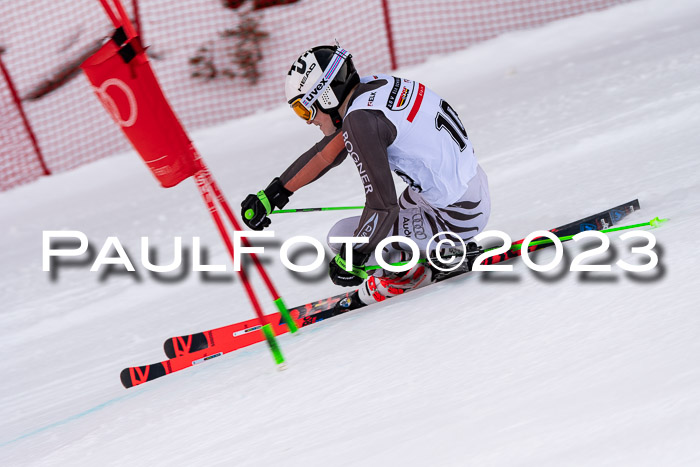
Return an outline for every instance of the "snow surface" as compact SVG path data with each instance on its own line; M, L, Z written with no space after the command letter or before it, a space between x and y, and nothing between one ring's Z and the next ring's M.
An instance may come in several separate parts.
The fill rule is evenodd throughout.
M0 465L454 465L495 466L627 465L700 466L700 327L696 231L700 231L700 4L695 0L644 0L509 35L396 74L425 82L458 109L489 178L494 207L489 227L521 238L533 230L552 227L638 197L643 209L626 220L632 224L661 216L672 220L654 233L661 264L650 274L628 275L615 266L611 273L573 274L565 269L581 246L567 243L565 262L553 272L537 275L516 261L514 273L475 274L445 282L378 307L351 313L280 338L291 368L277 372L263 344L129 390L122 389L118 376L123 367L162 361L161 343L166 337L215 327L254 316L238 280L205 281L193 272L168 282L148 274L139 261L141 236L149 236L164 263L171 259L173 237L182 236L186 247L199 235L215 264L231 264L191 180L169 190L160 189L134 153L117 156L1 194L0 344ZM232 204L259 189L320 136L283 108L198 132L192 136ZM89 260L59 270L55 279L41 270L42 230L85 231L96 254L108 236L117 236L131 256L139 275L91 273ZM289 305L336 293L322 269L300 278L280 267L275 246L296 234L321 238L342 213L312 213L274 217L275 242L268 242L270 272ZM292 206L359 204L364 200L354 166L348 162L294 196ZM598 260L633 259L629 243L612 234L613 253ZM273 311L265 289L255 282L269 311ZM553 253L546 249L536 259L548 262Z

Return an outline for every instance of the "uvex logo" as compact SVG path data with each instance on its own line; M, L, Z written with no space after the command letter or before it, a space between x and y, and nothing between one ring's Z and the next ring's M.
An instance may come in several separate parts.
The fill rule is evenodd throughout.
M328 81L327 79L323 78L316 87L316 88L311 91L305 96L305 100L309 101L313 99L326 85Z

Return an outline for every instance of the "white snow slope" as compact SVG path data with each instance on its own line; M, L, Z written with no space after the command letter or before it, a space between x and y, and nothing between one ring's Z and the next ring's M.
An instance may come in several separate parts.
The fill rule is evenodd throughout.
M231 265L192 180L170 190L160 189L135 154L125 154L1 194L0 465L290 465L657 466L700 465L700 331L697 233L700 229L700 4L695 0L642 0L605 11L558 22L537 30L514 33L396 74L422 81L446 98L459 112L490 181L494 207L489 227L507 232L516 240L537 229L549 228L639 197L643 210L624 221L631 224L665 216L672 220L654 231L661 264L649 274L627 274L614 265L611 273L578 274L566 270L582 245L567 242L565 260L553 272L537 275L517 259L513 273L470 274L374 307L344 315L280 338L290 369L278 373L265 345L259 345L125 391L117 377L123 367L161 361L163 339L254 317L239 281L204 281L192 271L169 283L149 274L140 263L140 236L149 236L163 264L171 261L175 235L189 248L198 235L214 263ZM264 186L321 135L281 108L191 135L233 205ZM276 245L297 234L321 238L342 213L310 213L275 216L276 241L267 243L270 272L288 304L294 305L339 292L319 270L299 278L280 266ZM139 274L89 272L91 261L59 269L55 280L41 268L42 230L83 230L97 253L109 235L119 237ZM294 195L291 206L362 204L362 187L353 164L347 162L324 179ZM597 262L643 261L618 234L611 234L613 254L602 255ZM273 311L267 292L255 282L268 311ZM535 257L542 264L554 256L548 249Z

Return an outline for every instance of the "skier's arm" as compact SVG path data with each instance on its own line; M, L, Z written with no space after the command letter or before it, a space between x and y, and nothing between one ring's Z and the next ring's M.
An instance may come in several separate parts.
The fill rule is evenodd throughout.
M333 135L327 136L303 154L283 172L283 174L279 177L285 188L291 192L295 192L300 188L314 181L339 164L344 160L347 154L341 132L337 130Z
M364 186L366 201L359 225L354 235L358 237L369 237L369 243L358 246L354 250L365 255L373 252L377 244L389 234L398 216L399 209L394 182L388 160L387 149L393 142L396 136L396 128L380 111L364 110L357 110L346 117L341 131L345 146L357 168Z
M282 209L288 202L290 197L296 190L320 177L332 168L340 164L344 159L347 153L344 148L344 144L339 130L332 135L324 138L301 156L279 177L274 178L266 189L260 191L256 194L249 194L241 204L241 215L245 224L252 229L261 230L269 226L271 222L268 216L275 208Z

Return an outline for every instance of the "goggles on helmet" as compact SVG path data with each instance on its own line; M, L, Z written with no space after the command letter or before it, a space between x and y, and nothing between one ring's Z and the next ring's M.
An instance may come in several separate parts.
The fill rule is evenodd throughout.
M295 99L290 105L296 114L306 121L310 121L314 119L316 114L316 107L313 105L320 96L324 93L338 73L344 63L351 55L344 49L338 47L335 51L332 59L322 75L317 80L311 88L312 91ZM321 87L321 83L326 83Z
M310 121L314 119L316 115L316 107L312 104L310 109L306 107L302 104L302 97L300 97L291 102L290 106L295 113L305 121Z

